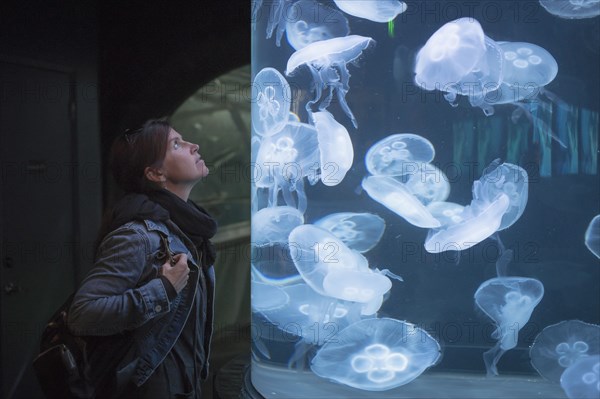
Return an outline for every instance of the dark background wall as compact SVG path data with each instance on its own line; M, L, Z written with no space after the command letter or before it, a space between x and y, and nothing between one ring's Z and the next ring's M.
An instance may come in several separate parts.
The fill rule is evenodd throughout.
M40 396L29 364L36 348L39 333L46 319L74 288L92 262L91 250L104 205L109 202L114 191L105 171L106 154L112 139L126 128L139 126L148 118L166 116L202 85L230 70L250 63L250 4L245 2L201 1L143 1L51 1L1 1L0 7L0 148L2 171L0 183L0 249L0 321L2 326L0 398L27 398Z

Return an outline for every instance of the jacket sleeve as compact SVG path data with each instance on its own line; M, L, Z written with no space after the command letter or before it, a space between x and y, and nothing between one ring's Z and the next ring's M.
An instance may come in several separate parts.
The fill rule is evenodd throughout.
M101 336L110 335L137 328L153 318L169 311L169 302L166 290L160 278L153 278L142 285L138 285L148 262L150 262L150 244L147 236L133 229L123 228L106 238L101 245L94 266L82 283L75 295L68 316L68 326L75 335L92 335Z

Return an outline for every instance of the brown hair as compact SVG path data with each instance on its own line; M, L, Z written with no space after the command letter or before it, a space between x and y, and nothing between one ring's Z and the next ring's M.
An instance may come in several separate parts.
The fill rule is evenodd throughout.
M109 167L118 186L127 193L144 193L159 188L155 183L148 180L145 175L144 171L147 166L160 167L165 158L171 126L167 121L153 119L147 121L140 129L133 131L127 131L115 139L112 145L109 157Z

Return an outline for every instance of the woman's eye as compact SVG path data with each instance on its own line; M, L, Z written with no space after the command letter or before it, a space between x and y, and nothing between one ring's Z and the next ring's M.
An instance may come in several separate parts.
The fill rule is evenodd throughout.
M178 149L179 147L179 143L178 141L174 141L174 144L173 145L175 149Z

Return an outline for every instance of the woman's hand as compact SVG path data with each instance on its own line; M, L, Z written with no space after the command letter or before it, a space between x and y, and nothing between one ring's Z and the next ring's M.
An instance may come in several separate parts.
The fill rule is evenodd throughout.
M181 253L174 255L173 259L176 263L172 266L170 262L163 264L161 269L162 273L169 281L173 286L178 294L185 286L189 278L189 274L190 270L187 263L187 259L188 259L186 254Z

